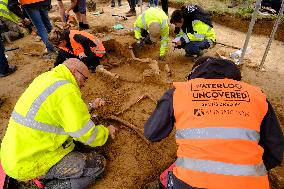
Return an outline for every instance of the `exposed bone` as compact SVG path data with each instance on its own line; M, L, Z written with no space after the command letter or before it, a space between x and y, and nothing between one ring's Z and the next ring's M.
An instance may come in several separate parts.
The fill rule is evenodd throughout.
M154 74L159 75L160 73L160 71L158 63L156 60L151 60L149 64L149 67L153 70Z
M170 75L171 77L171 73L172 74L170 69L168 65L169 64L165 64L164 69L169 77Z
M143 133L143 130L132 124L127 121L124 120L118 117L114 116L107 117L109 118L109 119L120 122L121 123L131 129L135 131L140 137L141 138L148 144L150 143L144 136L142 133Z
M113 79L116 80L120 77L119 76L118 74L115 74L107 70L102 66L104 65L98 65L96 68L96 72L99 73L103 74L104 75L108 76Z
M151 97L150 95L146 94L145 94L141 96L133 103L132 103L122 110L119 112L115 114L118 115L119 115L123 113L127 110L131 108L132 106L136 104L143 99L148 98L154 102L156 105L156 100Z

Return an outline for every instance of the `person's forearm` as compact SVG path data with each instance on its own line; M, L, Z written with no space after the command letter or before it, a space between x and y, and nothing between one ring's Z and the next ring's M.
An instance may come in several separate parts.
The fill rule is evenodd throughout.
M68 11L73 10L77 3L77 0L71 0L71 4L70 6L66 11L70 12Z
M65 11L64 6L62 1L58 1L59 12L61 19L62 23L66 22L65 21L64 19L65 15Z

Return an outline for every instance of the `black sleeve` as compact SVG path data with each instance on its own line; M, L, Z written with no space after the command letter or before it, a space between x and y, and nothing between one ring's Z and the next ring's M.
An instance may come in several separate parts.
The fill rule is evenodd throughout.
M180 27L175 27L174 33L177 34L179 34L180 30Z
M8 0L8 9L12 12L19 17L23 19L25 18L24 14L21 8L20 9L20 5L18 1L16 0Z
M58 52L58 54L56 60L54 64L54 67L58 66L58 65L63 63L66 59L71 58L75 58L77 57L65 51L60 49Z
M84 36L79 34L75 34L74 36L74 40L82 45L84 49L84 53L85 53L87 57L90 53L92 53L91 49L89 48L97 46L96 45L95 43L88 38Z
M175 89L171 89L164 93L164 94L160 99L157 104L156 108L147 121L144 126L144 134L147 139L153 142L156 142L161 140L169 135L172 130L174 126L175 120L174 116L173 103L173 93Z
M271 105L267 100L268 104L268 110L262 122L260 129L260 138L259 145L263 147L264 151L263 157L263 161L265 165L267 170L269 170L281 164L283 156L284 146L284 139L282 131L272 106Z

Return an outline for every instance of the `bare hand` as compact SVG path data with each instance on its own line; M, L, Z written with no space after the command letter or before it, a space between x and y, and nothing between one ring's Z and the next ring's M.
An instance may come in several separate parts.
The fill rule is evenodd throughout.
M79 54L79 58L81 59L87 57L85 53L83 52Z
M181 40L180 42L179 40L177 43L176 41L176 46L181 46L182 44Z
M69 15L70 10L68 9L66 10L65 11L65 15Z
M31 24L31 20L27 18L25 18L24 21L24 25L28 26L29 25Z
M112 139L115 139L115 135L118 130L117 128L112 125L110 125L107 127L109 131L109 135L110 135Z
M91 108L96 109L97 109L105 105L105 100L101 98L97 98L93 100L90 102L90 104Z

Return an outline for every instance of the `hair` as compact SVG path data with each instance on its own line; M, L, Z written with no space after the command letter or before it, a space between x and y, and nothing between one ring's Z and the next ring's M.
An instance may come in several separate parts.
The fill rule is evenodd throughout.
M171 24L177 23L180 23L182 18L184 18L184 14L182 10L176 10L172 13L170 21Z
M241 80L241 73L238 67L231 61L226 59L210 57L209 56L205 56L197 59L196 63L193 65L192 70L188 76L187 77L188 81L190 79L198 78L217 79L221 79L226 78L233 79L239 81Z
M65 38L64 30L56 27L50 32L49 37L50 42L56 46L58 46Z

